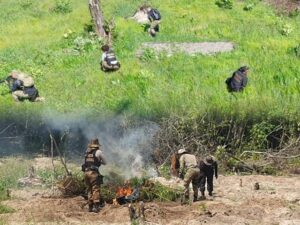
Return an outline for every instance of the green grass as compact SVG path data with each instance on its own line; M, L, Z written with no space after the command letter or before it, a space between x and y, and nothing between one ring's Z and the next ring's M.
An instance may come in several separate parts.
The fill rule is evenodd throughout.
M30 164L30 161L25 159L10 157L11 158L6 158L2 160L1 159L0 171L0 202L2 201L1 200L5 200L8 198L7 194L7 190L11 188L16 188L18 185L18 180L19 178L27 176L28 169Z
M90 23L90 17L86 1L71 1L72 13L58 14L48 10L55 5L55 1L28 0L29 5L17 0L1 0L0 5L0 23L0 76L5 77L8 72L15 68L33 74L42 96L46 97L46 104L23 104L16 107L26 113L34 112L57 111L65 113L72 112L93 111L99 113L118 113L126 111L140 116L159 117L175 114L201 114L211 110L217 110L224 114L238 113L242 118L250 114L274 116L298 117L300 87L299 60L291 50L299 44L300 26L298 19L278 16L272 8L260 1L252 1L256 4L251 11L242 10L248 2L233 1L233 10L221 9L212 1L180 0L151 1L152 5L160 9L162 16L161 31L155 40L143 32L142 26L124 18L133 14L136 8L145 1L137 0L103 2L103 11L107 19L115 18L116 26L116 35L114 46L122 66L120 71L110 74L105 74L99 70L99 58L101 53L99 48L77 55L65 50L74 48L71 40L67 40L62 36L70 29L75 32L74 36L81 36L85 25ZM150 57L140 60L135 57L135 52L141 43L155 41L179 42L192 41L225 41L234 41L236 48L233 52L209 56L199 55L192 57L181 54L170 57ZM227 92L224 81L238 67L245 64L251 67L249 84L244 93L235 94L236 98ZM11 112L15 105L9 95L2 95L0 99L2 112ZM288 36L282 35L282 29L287 23L292 27L292 31ZM0 87L0 92L5 93L5 87Z
M11 213L15 212L15 210L10 207L0 204L0 214ZM1 221L0 219L0 223L1 225Z

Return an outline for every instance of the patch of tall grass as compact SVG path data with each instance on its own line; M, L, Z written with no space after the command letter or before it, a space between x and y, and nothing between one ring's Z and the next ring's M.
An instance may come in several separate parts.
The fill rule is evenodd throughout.
M17 187L18 183L18 179L27 175L28 170L30 163L30 161L25 159L10 157L11 158L7 158L1 159L0 170L0 201L8 198L7 191L8 189Z

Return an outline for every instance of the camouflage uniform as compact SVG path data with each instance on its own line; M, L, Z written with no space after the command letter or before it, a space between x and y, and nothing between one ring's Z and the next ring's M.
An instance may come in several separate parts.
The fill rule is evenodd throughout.
M179 161L180 163L180 174L181 178L182 176L185 170L186 171L184 177L184 195L187 199L189 196L189 186L190 182L192 182L194 195L194 201L196 201L198 197L198 184L199 180L200 172L195 155L194 155L187 153L185 149L180 149L177 154L181 154Z
M95 139L91 141L86 152L85 159L85 163L83 164L84 178L85 182L87 186L89 211L92 212L98 212L100 207L100 186L102 182L101 177L102 177L99 172L99 167L106 164L106 159L105 161L102 151L98 148L100 147L98 140L99 139Z
M10 88L12 93L12 96L16 102L20 101L27 99L30 101L41 101L45 100L41 97L39 97L39 93L37 89L35 88L33 78L30 76L26 74L16 71L12 71L11 76L13 80L12 86L11 84Z

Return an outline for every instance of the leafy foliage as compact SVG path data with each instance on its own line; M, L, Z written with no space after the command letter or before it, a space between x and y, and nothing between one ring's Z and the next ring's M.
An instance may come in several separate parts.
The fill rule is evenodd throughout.
M294 52L296 56L300 58L300 44L298 45L294 48Z
M215 3L215 4L221 8L227 9L231 9L233 8L233 4L232 0L216 0Z
M15 210L8 206L7 206L0 204L0 214L11 213L15 212Z
M246 11L250 11L253 10L253 9L255 5L254 3L250 3L246 5L245 5L243 9Z
M72 12L72 9L70 0L56 0L55 3L54 7L52 9L53 12L62 14L66 14Z

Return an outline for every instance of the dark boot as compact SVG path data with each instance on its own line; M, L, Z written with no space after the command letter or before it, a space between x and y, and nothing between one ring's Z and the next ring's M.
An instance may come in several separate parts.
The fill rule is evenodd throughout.
M213 196L212 192L209 192L209 196L213 197L211 196Z
M93 207L92 212L97 213L100 211L101 207L100 208L100 203L95 203Z
M88 212L93 212L93 204L89 204L88 207Z
M198 196L194 196L193 201L193 202L197 202L198 200Z
M201 195L200 200L205 200L206 198L204 192L205 191L201 191Z

